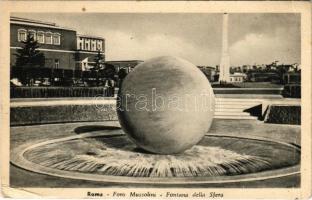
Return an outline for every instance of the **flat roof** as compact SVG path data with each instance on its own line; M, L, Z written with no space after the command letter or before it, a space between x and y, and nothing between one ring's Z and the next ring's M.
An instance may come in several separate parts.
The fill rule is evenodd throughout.
M230 74L230 76L235 77L235 76L237 77L244 76L248 76L245 74L238 73L240 74L236 73L233 73L235 74Z
M77 32L73 28L65 27L58 26L56 23L40 21L41 20L36 20L24 18L11 16L10 19L10 23L13 24L17 24L33 26L48 28L58 29L74 31ZM77 34L77 36L82 37L88 38L92 38L104 40L104 38L99 36L88 35L82 34Z
M55 24L57 23L46 22L42 22L44 21L30 19L17 17L11 16L10 19L10 24L19 24L23 25L34 26L48 28L58 29L67 30L76 31L76 30L66 27L62 27Z
M104 61L107 62L145 62L142 60L113 60L111 61Z
M100 36L87 35L83 34L77 34L78 37L89 38L95 39L99 39L104 40L104 38Z
M56 26L56 24L51 22L44 22L39 20L35 20L29 19L18 17L11 16L10 18L11 22L12 20L16 21L29 22L34 23L47 25Z

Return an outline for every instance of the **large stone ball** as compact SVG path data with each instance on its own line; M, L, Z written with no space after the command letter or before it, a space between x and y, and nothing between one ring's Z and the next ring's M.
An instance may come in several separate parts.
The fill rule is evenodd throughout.
M120 123L123 129L132 141L142 148L150 152L161 154L173 154L180 153L198 143L207 132L211 125L214 113L214 94L209 82L203 73L193 64L185 60L175 57L165 56L151 59L144 62L135 67L133 71L128 74L122 83L117 100L117 110Z

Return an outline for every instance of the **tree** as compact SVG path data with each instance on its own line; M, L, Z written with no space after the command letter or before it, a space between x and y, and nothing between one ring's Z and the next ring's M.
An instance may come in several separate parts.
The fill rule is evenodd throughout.
M118 72L118 77L119 81L118 86L121 88L122 83L124 79L127 75L128 74L126 69L125 68L121 68Z
M288 71L290 69L286 67L282 64L283 65L277 65L277 67L276 71L280 80L280 83L284 84L282 83L284 83L283 80L284 73L285 75Z
M104 76L104 77L110 79L114 79L116 74L116 70L114 66L115 65L107 64L106 62L104 69L103 68Z
M106 79L108 82L109 86L112 86L112 81L115 81L116 70L114 65L106 63L105 63L103 71L103 75Z
M253 70L257 70L257 66L255 65L253 65L252 68Z
M291 69L292 67L293 71L297 73L298 72L299 72L298 66L300 65L297 63L293 63L295 64L291 64L290 67Z
M94 63L92 68L90 70L96 73L96 86L99 86L99 72L102 68L103 70L104 64L104 57L100 50L98 50L97 54L94 59Z
M38 50L39 46L37 41L35 41L33 37L29 34L28 33L26 41L22 41L23 45L24 45L21 49L17 49L17 53L13 54L16 56L16 60L15 67L21 67L25 69L25 74L22 75L21 80L25 84L29 84L29 81L31 77L29 73L30 73L30 68L32 68L41 67L45 65L45 57L43 53Z
M273 64L266 64L265 67L266 65L265 69L266 71L270 71L272 68Z

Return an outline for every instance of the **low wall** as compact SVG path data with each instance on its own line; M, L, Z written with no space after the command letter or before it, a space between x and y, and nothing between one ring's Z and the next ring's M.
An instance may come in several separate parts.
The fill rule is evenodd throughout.
M89 98L56 98L54 99L16 99L11 101L10 114L10 123L12 126L21 125L43 124L48 123L80 122L89 121L98 121L117 120L116 107L116 98L103 98L99 99ZM271 100L260 103L257 114L261 115L261 110L266 112L262 114L264 121L268 123L291 124L301 124L301 110L300 101L285 99L279 99L275 100L271 99Z

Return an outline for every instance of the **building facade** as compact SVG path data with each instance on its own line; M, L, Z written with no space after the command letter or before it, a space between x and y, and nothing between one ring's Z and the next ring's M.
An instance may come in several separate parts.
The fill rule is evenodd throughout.
M247 76L246 74L242 73L235 72L234 74L230 74L230 83L240 83L245 81Z
M52 69L83 70L87 69L91 62L93 62L95 56L99 50L105 59L105 53L104 38L92 36L84 36L77 34L77 31L73 29L59 26L54 23L44 22L36 20L31 20L22 18L12 17L10 19L10 63L11 67L15 67L16 58L15 54L17 49L21 49L25 45L21 42L26 40L28 34L36 40L37 40L39 46L38 50L44 54L45 58L45 65L44 67Z
M92 67L92 63L94 63L95 56L96 56L98 51L102 52L103 54L103 63L105 60L104 48L105 49L104 43L104 39L105 38L86 35L81 35L77 34L77 45L76 56L77 58L76 67L83 70L83 71L88 70Z

